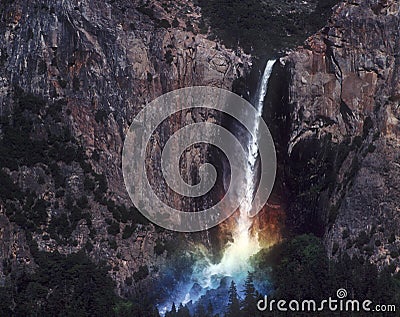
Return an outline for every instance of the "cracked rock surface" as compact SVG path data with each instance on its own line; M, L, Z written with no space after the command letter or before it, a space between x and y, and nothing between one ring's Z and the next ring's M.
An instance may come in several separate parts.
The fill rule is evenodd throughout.
M306 41L305 45L280 60L288 75L287 114L287 146L289 189L291 200L288 218L294 226L308 225L315 233L324 236L331 257L341 253L360 254L380 266L392 263L399 264L398 252L400 245L400 213L398 201L400 186L400 114L399 103L400 85L399 29L400 23L399 14L400 4L396 1L354 0L342 2L335 7L334 13L327 26ZM326 230L321 232L316 228L324 226Z
M34 268L34 260L26 243L24 227L35 224L31 239L35 240L40 250L60 252L66 254L84 249L95 262L105 260L121 294L151 285L157 277L157 269L165 263L166 252L154 252L154 247L172 238L170 233L155 229L152 225L135 225L131 214L125 214L132 206L124 186L121 169L121 154L125 132L134 117L145 105L164 93L179 88L196 85L207 85L230 89L234 80L250 68L250 57L239 50L233 51L199 32L200 9L190 1L103 1L91 0L55 1L37 0L29 1L0 1L1 22L0 27L0 134L2 139L12 133L25 136L17 146L23 152L25 143L33 144L30 154L18 153L26 157L24 162L7 162L1 167L12 181L21 197L0 197L0 257L8 263L0 261L0 286L8 277L11 269ZM200 158L194 153L187 156L186 174L205 160L206 153ZM132 282L132 273L147 265L150 277ZM170 132L184 124L185 118L167 121ZM192 113L193 121L209 120L207 114ZM35 220L32 216L40 202L40 217ZM12 146L5 141L2 149L7 152ZM31 197L32 204L28 205L25 197ZM34 105L40 102L41 108L36 111ZM60 221L64 225L52 226ZM21 124L28 124L25 130Z

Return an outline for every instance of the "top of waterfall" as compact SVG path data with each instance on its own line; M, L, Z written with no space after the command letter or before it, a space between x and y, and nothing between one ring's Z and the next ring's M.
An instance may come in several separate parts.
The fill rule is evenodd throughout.
M262 111L264 100L267 92L269 79L271 75L273 67L276 62L275 58L272 60L268 60L268 61L264 70L263 76L257 91L257 98L256 103L255 105L259 112Z

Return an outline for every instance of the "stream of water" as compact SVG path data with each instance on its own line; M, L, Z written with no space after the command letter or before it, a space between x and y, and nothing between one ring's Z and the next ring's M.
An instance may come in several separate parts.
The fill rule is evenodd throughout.
M252 270L249 258L261 250L258 236L250 233L250 229L252 225L252 219L248 215L251 208L254 195L256 188L256 179L258 152L258 139L250 137L247 146L248 156L247 169L244 174L246 180L244 193L245 197L239 211L236 215L236 222L232 229L232 241L227 244L220 262L213 264L208 255L206 250L200 248L201 255L193 268L193 273L189 282L184 287L185 290L180 290L181 294L178 298L181 297L182 304L194 303L202 296L208 292L219 289L224 280L229 279L233 279L238 286L243 285L248 273ZM269 60L266 65L253 100L253 104L257 111L254 120L253 131L248 131L257 136L263 112L264 100L267 93L269 79L276 60Z

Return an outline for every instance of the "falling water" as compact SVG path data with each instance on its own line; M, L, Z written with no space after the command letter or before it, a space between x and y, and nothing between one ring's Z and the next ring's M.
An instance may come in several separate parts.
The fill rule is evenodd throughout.
M249 131L256 137L250 139L248 146L248 160L247 169L245 172L246 179L244 200L241 206L237 219L237 223L233 233L233 242L229 243L224 253L220 263L213 264L206 268L204 274L208 283L213 276L221 277L226 276L233 277L238 283L244 281L247 274L251 269L249 262L249 258L261 249L257 236L252 236L249 231L252 224L252 220L248 215L251 209L253 199L255 190L255 183L256 163L258 156L258 138L260 123L262 119L264 100L267 92L269 80L275 60L269 60L266 66L254 100L254 105L257 111L254 120L253 131Z
M257 236L251 236L250 229L252 224L252 220L248 215L251 209L253 199L255 191L256 165L258 154L258 133L262 117L264 101L267 92L269 80L275 60L269 60L266 66L257 90L253 104L257 111L254 120L253 131L249 131L256 138L250 138L248 146L248 161L245 176L246 182L244 192L245 197L242 205L237 215L236 224L233 230L232 235L233 241L228 243L220 262L215 264L211 262L204 248L200 248L201 254L200 258L193 269L193 274L190 282L187 286L187 294L182 299L184 304L190 301L195 301L199 298L194 298L189 294L193 285L200 286L203 291L202 294L208 290L218 288L222 279L228 277L233 278L238 285L243 284L248 272L252 270L249 261L250 257L258 252L261 248Z
M244 202L241 209L241 215L246 216L250 212L254 194L255 186L254 177L255 179L255 169L256 163L258 156L258 139L260 123L262 119L263 108L264 104L264 100L267 92L269 79L272 72L273 66L275 64L275 60L269 60L266 66L263 74L262 79L258 87L256 97L254 104L256 111L256 116L254 119L254 129L250 132L257 137L252 139L251 139L248 146L248 167L246 171L246 184L245 197Z

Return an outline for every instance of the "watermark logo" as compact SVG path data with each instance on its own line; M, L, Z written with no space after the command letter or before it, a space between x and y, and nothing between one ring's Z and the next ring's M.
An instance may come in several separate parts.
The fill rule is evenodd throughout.
M347 297L347 291L346 289L340 288L339 290L338 288L336 295L338 299L342 299Z
M218 124L216 120L205 119L204 121L186 120L187 117L192 118L195 111L224 113L240 123L257 142L260 165L258 186L254 193L254 199L250 200L250 208L246 208L250 217L256 215L266 203L274 185L276 170L276 157L274 145L269 129L255 108L243 98L227 90L211 87L200 86L181 89L165 94L148 104L135 118L128 131L124 144L122 162L124 181L131 200L143 215L156 224L167 229L182 232L193 232L205 230L217 225L229 217L246 202L246 171L250 149L246 148L229 130ZM230 184L221 200L208 209L188 211L179 209L167 202L169 193L173 192L178 202L185 197L201 197L213 190L218 175L215 167L208 163L202 164L199 169L200 182L192 185L183 178L180 163L187 149L195 144L212 144L221 150L229 161L230 171ZM149 167L156 160L161 160L160 173L165 181L156 190L149 180ZM176 125L181 129L172 133L167 142L163 139L165 130L158 128L178 112L180 120Z
M301 300L279 300L273 299L269 300L266 294L263 299L259 300L257 304L258 311L267 311L271 312L276 311L284 312L288 311L297 312L314 312L318 311L345 312L396 312L396 305L390 305L374 304L371 300L367 299L361 301L356 299L347 299L348 295L347 290L343 288L339 288L336 293L336 298L329 297L328 299L317 301L311 299Z

